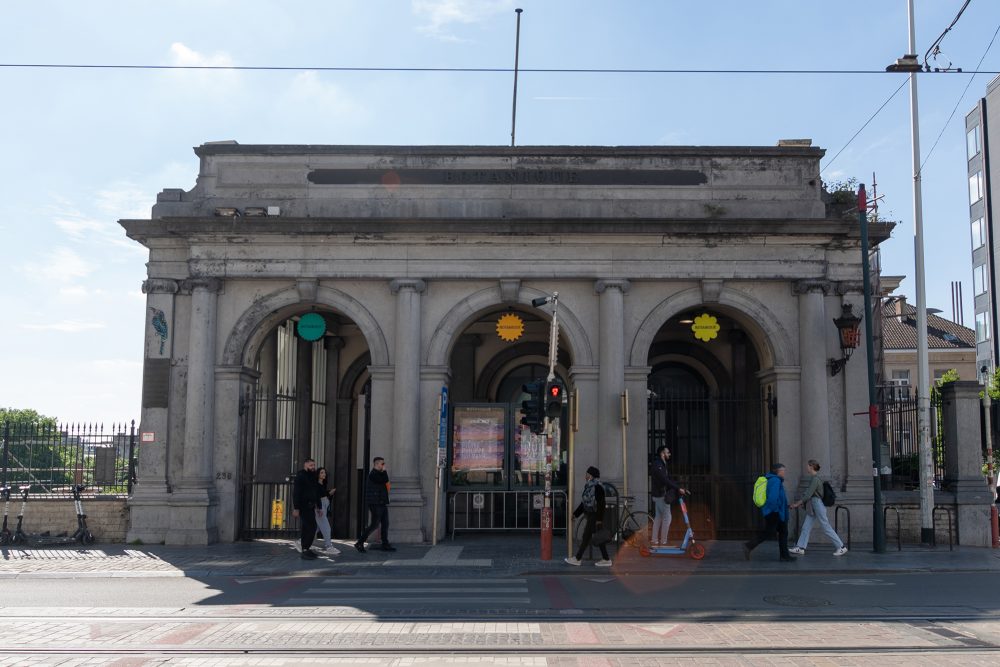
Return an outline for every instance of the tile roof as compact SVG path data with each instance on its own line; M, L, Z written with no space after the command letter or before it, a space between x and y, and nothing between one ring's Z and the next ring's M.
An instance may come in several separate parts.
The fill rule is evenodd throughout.
M884 349L916 349L916 308L897 297L887 297L882 300L882 325ZM975 331L933 314L928 314L928 349L975 349ZM897 314L897 309L901 305L902 315Z

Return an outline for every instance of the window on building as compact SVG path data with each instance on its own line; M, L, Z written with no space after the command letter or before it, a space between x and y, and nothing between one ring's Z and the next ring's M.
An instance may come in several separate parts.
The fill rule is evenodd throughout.
M991 336L990 331L990 325L989 314L985 312L976 313L975 331L976 329L976 341L979 343L989 340Z
M977 172L969 177L969 187L970 203L974 203L982 199L983 193L983 179L981 170Z
M987 291L986 286L986 274L985 265L981 265L974 267L973 278L974 295L984 294Z
M979 126L977 125L967 131L967 146L968 160L979 154L981 149L980 144Z
M910 369L904 369L900 370L898 369L892 371L891 376L894 384L903 385L910 385Z
M977 249L985 244L985 230L984 219L981 217L972 222L972 246L973 250Z

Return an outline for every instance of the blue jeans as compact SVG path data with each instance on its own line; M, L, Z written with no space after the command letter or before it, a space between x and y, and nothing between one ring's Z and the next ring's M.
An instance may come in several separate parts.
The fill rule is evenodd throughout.
M839 537L829 522L826 508L819 497L814 496L808 501L813 511L812 514L807 513L798 538L796 546L804 550L808 545L812 528L817 522L825 534L830 537L835 549L839 549L843 547L843 542Z
M664 497L653 497L655 512L655 516L652 523L651 543L656 544L667 544L669 529L671 524L672 516L670 504L666 502Z

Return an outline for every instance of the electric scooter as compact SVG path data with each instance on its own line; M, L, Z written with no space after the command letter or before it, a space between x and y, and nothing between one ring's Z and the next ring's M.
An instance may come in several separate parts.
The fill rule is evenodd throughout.
M2 527L0 530L0 546L6 545L11 542L12 534L8 527L8 516L10 501L10 488L5 486L0 489L0 496L4 503Z
M16 528L10 538L10 544L15 545L22 544L26 544L28 540L28 536L23 530L23 520L29 489L28 485L23 487L19 487L19 491L22 497L22 501L17 518Z
M77 520L77 530L71 535L65 535L51 536L46 533L38 535L24 535L25 543L29 542L33 545L42 546L55 546L75 544L81 544L88 545L93 543L95 539L86 522L87 515L83 512L81 493L85 489L85 485L80 484L73 487L72 491ZM22 489L25 501L27 500L27 489ZM23 505L19 520L18 529L20 529L20 521L23 516Z
M640 550L641 556L660 555L686 555L695 560L700 560L704 558L706 554L705 546L695 541L693 530L692 530L686 505L683 497L679 497L678 501L685 523L686 529L682 543L675 547L662 545L658 546L652 545L648 547L644 547Z

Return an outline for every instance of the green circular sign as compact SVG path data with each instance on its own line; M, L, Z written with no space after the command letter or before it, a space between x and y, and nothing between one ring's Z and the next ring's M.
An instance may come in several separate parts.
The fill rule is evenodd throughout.
M297 325L297 332L300 337L307 341L315 341L320 339L326 332L326 323L324 317L317 313L308 313L302 315Z

